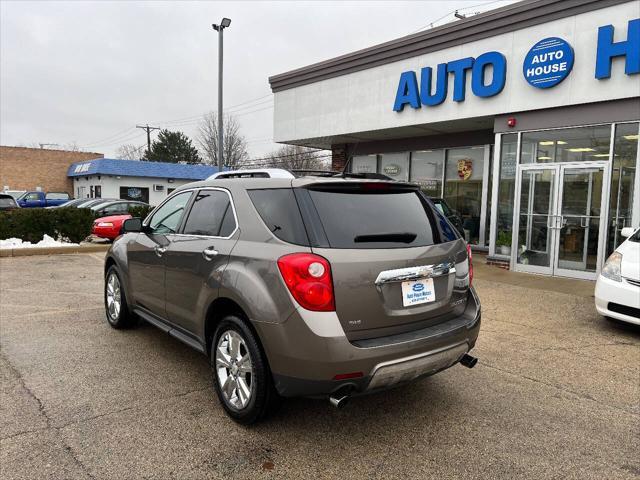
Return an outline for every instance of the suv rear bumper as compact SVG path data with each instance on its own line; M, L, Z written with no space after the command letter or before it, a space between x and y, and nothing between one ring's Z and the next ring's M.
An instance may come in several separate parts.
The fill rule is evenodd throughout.
M377 338L370 343L357 342L351 343L341 329L324 326L320 328L304 315L309 312L299 310L281 324L254 322L265 348L278 392L285 397L305 396L316 397L325 397L339 391L355 395L388 388L436 373L457 363L463 355L474 347L480 328L480 305L474 291L468 297L466 309L461 316L433 326L401 335ZM360 377L334 381L336 375L362 373ZM322 322L321 318L314 321Z

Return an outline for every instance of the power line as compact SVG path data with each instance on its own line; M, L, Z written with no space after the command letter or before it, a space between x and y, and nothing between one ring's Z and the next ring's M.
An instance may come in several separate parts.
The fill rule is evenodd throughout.
M454 15L458 18L467 17L463 15L457 16L456 14L461 11L470 9L492 5L498 3L503 3L509 0L495 0L493 1L456 9L449 12L436 20L429 23L419 28L410 34L412 35L419 32L428 27L433 27L437 23L444 19L450 15ZM470 15L472 15L483 12L477 12Z
M130 126L125 129L96 141L86 143L78 146L83 148L87 147L91 147L104 144L109 141L118 137L121 137L129 135L131 130L135 130L135 128Z
M229 106L223 110L228 113L234 110L242 110L248 108L252 108L260 104L265 103L272 100L272 93L267 95L250 100L233 105ZM199 114L179 118L160 121L154 121L154 123L164 124L179 123L179 122L192 120L196 118L200 118L208 112L204 112ZM247 105L254 103L256 105Z

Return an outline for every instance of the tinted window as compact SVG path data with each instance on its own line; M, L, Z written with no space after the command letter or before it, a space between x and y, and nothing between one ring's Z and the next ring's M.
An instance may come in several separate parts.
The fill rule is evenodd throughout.
M416 191L380 191L365 193L360 190L345 192L310 190L310 195L318 213L331 248L397 248L434 245L433 231L426 206Z
M67 200L69 199L69 195L67 193L51 192L46 194L46 199L49 200Z
M236 227L230 200L228 194L224 192L215 190L207 190L198 192L186 221L183 234L228 237Z
M99 206L98 208L101 212L110 214L125 213L128 211L128 204L124 202L112 204L111 205Z
M29 193L24 195L23 194L22 200L31 201L39 200L39 196L38 193Z
M277 237L284 241L295 244L302 245L309 245L308 239L297 203L292 189L288 188L278 189L250 190L248 193L257 211L269 230Z
M155 212L149 223L149 226L154 233L162 234L175 233L177 230L183 215L186 206L192 193L190 192L184 192L176 195L168 200Z

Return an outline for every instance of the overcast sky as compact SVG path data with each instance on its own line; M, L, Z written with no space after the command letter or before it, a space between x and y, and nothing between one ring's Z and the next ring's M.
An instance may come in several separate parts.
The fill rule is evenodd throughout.
M415 32L440 19L439 25L451 18L455 8L467 13L503 6L511 1L451 1L271 2L106 2L0 1L0 145L28 145L53 142L61 147L75 142L81 149L113 156L121 144L146 144L146 134L134 125L147 124L182 131L195 140L198 121L203 113L217 109L217 37L211 26L225 16L232 19L232 24L225 32L225 80L224 105L240 122L252 159L273 151L273 100L268 83L270 76Z

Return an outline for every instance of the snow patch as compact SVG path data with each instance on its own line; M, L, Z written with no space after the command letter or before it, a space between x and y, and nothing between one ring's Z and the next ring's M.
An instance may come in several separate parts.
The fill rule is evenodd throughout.
M52 247L67 246L77 246L80 244L74 243L68 243L56 240L53 238L45 234L42 240L34 244L22 240L18 238L12 238L0 240L0 249L32 248Z

